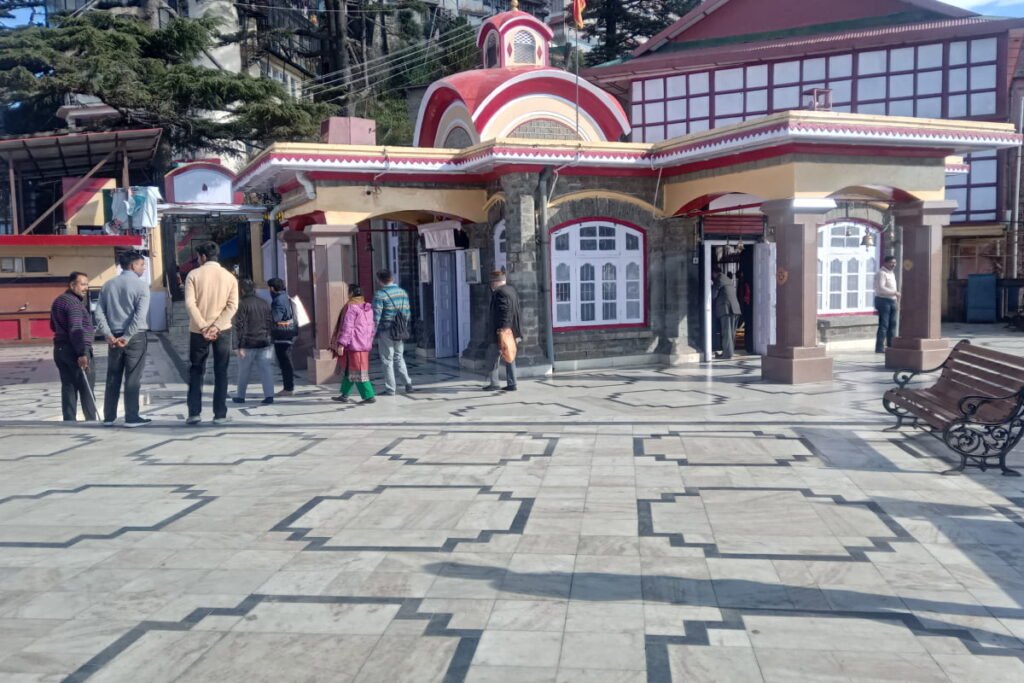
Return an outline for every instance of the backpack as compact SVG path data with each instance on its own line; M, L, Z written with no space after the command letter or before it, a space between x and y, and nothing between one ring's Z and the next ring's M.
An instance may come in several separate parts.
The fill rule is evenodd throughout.
M409 339L411 335L409 320L402 310L397 308L389 294L385 290L384 292L395 311L395 315L390 324L389 337L394 341L404 341Z

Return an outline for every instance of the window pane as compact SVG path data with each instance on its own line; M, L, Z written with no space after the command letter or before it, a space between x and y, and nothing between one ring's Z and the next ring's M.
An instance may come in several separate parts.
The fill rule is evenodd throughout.
M858 70L860 74L868 74L881 73L886 70L886 51L873 51L871 52L865 52L858 55Z
M996 101L995 92L987 92L983 93L972 93L970 103L970 111L972 116L978 116L994 114L996 111Z
M595 304L591 303L587 304L582 304L580 308L580 319L584 322L590 322L595 320Z
M690 94L700 94L707 93L709 89L709 78L707 73L701 73L697 74L690 74L688 84Z
M708 117L709 113L709 97L695 97L690 99L689 104L689 115L691 119Z
M966 188L953 188L947 187L945 193L946 200L957 202L957 213L966 210L967 206L967 192Z
M852 55L837 55L829 58L829 78L847 77L852 74Z
M994 160L972 160L970 163L970 180L972 184L995 184L997 177L997 162Z
M614 237L616 234L616 228L612 226L604 225L599 226L599 233L598 233L600 237Z
M927 45L918 47L918 51L917 56L919 69L942 67L942 45L937 44L935 45Z
M686 76L674 76L666 79L666 95L669 97L676 97L686 95Z
M626 299L639 299L640 295L640 283L637 281L633 281L631 280L626 282Z
M564 233L556 236L555 241L555 247L556 251L569 251L569 233Z
M828 86L832 91L832 98L833 102L842 103L850 102L851 98L851 88L852 84L850 80L841 80L839 81L833 81L828 84Z
M773 92L773 110L786 110L799 108L800 104L800 89L797 87L787 87L783 88L775 88Z
M967 99L965 95L955 95L948 98L948 116L951 118L957 118L967 116Z
M614 264L606 263L602 268L602 280L607 281L614 281L616 278L616 272L617 270Z
M826 76L826 60L823 58L814 58L812 59L807 59L803 61L803 81L823 80Z
M956 65L965 64L967 61L967 42L952 42L949 47L949 65Z
M614 251L616 248L616 239L601 239L599 242L599 249L602 251Z
M617 304L613 301L611 302L604 302L602 305L602 320L604 321L613 322L617 320Z
M639 250L639 237L635 235L627 233L626 238L626 250ZM631 277L628 273L630 272L627 269L627 277ZM639 275L637 273L637 278Z
M631 125L636 126L643 124L643 106L638 104L633 104L631 107Z
M592 282L587 282L585 283L581 283L580 290L580 299L585 302L594 300L595 296L595 284Z
M689 124L689 133L697 133L709 130L710 125L708 119L701 119L699 120L691 120Z
M571 271L569 265L565 263L559 263L556 268L556 281L563 282L568 282L571 277Z
M970 189L970 209L972 212L981 211L993 211L996 207L996 187L976 187Z
M627 301L627 319L632 320L639 320L641 316L640 302L636 301Z
M687 108L685 99L668 100L667 107L667 120L672 121L685 120L687 116Z
M875 77L873 78L864 78L858 79L858 101L885 99L886 95L886 79L883 77Z
M649 103L644 105L644 111L645 123L660 123L664 121L664 102L656 102L654 103Z
M748 91L746 94L746 112L755 112L766 111L768 106L767 99L767 90L758 90L754 91Z
M591 264L583 264L580 269L580 280L584 282L595 280L595 267ZM591 284L591 293L593 290ZM584 297L585 301L588 297Z
M952 92L964 91L968 89L967 80L967 76L968 72L966 68L959 68L949 70L949 90Z
M889 96L893 98L900 97L905 97L914 95L914 74L904 74L889 77Z
M971 41L971 62L975 63L996 60L997 46L997 42L996 38L986 38Z
M796 61L775 64L773 69L774 83L779 84L794 83L800 81L800 63Z
M876 103L858 105L855 109L856 113L877 115L886 114L886 102L878 102Z
M914 69L914 48L902 48L890 50L890 63L889 70L894 72L901 71L909 71Z
M640 268L639 264L635 263L628 263L626 270L626 280L640 280Z
M715 87L717 91L730 90L738 90L744 87L743 72L745 71L741 68L734 68L715 72L714 80L715 82Z
M910 117L914 116L914 100L896 100L889 103L888 114L892 116L906 116Z
M662 142L665 138L665 131L664 126L649 126L645 128L644 137L645 141L652 143Z
M767 65L751 66L746 68L746 88L752 88L763 87L767 85L768 77L768 69Z
M716 114L720 116L741 113L743 112L744 98L742 93L733 93L724 95L717 95L715 99Z
M996 69L995 65L988 65L986 66L972 67L970 70L970 86L972 90L993 89L996 87Z
M556 309L556 318L558 322L571 322L571 304L557 304Z
M571 299L571 285L567 283L558 282L560 283L556 283L556 302L569 302Z
M923 118L941 118L942 114L942 99L938 97L934 98L920 99L917 102L916 116Z
M585 251L593 251L597 249L597 239L580 239L580 250Z
M670 123L667 127L667 138L669 139L681 136L687 134L687 124L683 121L678 123Z
M645 81L645 100L658 99L662 99L664 96L664 79L658 78Z
M632 93L631 100L634 102L641 101L643 98L643 86L642 81L634 81L632 84Z
M937 94L942 92L942 71L931 71L929 72L922 72L917 74L917 94Z

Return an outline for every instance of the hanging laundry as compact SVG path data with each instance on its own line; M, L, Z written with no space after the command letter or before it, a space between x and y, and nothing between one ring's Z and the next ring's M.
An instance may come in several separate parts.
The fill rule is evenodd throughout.
M154 229L159 223L159 219L157 207L162 199L159 188L151 186L136 186L129 188L118 188L111 191L110 219L104 227L108 233L115 234L131 230Z

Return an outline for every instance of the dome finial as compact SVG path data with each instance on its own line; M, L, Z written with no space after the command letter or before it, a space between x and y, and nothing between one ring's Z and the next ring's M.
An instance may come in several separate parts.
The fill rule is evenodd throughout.
M519 11L519 0L511 0L511 10L514 11Z

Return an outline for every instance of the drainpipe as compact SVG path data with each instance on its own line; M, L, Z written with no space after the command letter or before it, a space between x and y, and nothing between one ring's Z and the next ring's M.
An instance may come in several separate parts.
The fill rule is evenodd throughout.
M535 210L538 235L540 270L540 279L539 288L543 301L542 308L544 312L545 324L545 352L552 365L552 371L554 375L555 357L553 334L553 315L551 299L549 264L549 250L550 246L548 226L548 206L549 194L553 189L554 172L551 167L545 166L539 174L538 185L535 197Z

